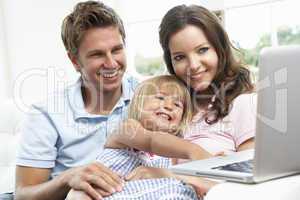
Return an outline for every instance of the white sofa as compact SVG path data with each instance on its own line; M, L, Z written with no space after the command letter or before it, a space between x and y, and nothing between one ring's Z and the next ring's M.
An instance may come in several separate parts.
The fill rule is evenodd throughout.
M0 193L9 192L14 191L15 173L15 156L18 137L18 131L24 116L24 113L17 107L12 99L7 99L3 100L0 100L0 178Z
M276 180L260 184L252 185L224 182L215 187L210 190L204 200L217 200L221 199L226 200L239 200L237 199L251 200L264 198L265 199L279 200L283 199L294 200L298 200L300 196L300 175L294 176ZM15 176L15 156L18 139L18 131L24 117L24 113L15 104L13 100L0 101L0 193L11 192L14 190Z

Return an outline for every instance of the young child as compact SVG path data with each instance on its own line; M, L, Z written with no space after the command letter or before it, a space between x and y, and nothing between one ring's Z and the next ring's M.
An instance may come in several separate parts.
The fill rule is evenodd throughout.
M130 105L128 118L138 121L143 127L144 132L136 131L130 133L126 132L126 123L123 124L121 131L113 133L108 139L104 151L97 157L97 161L100 162L114 171L125 177L134 169L139 166L145 166L159 168L168 168L171 164L171 157L190 159L201 159L209 157L211 155L197 145L193 144L181 139L183 130L191 117L191 102L189 93L184 84L173 76L166 75L155 77L144 81L137 89ZM107 197L104 199L129 199L133 198L138 199L164 199L172 197L171 199L197 199L197 195L193 188L182 181L172 178L157 178L155 179L145 179L126 182L122 191Z

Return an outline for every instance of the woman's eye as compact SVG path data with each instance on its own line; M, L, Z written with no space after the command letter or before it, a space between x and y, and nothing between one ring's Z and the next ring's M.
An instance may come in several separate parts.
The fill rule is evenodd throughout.
M176 55L178 56L174 56L173 59L175 61L179 61L183 59L183 56L181 55Z
M201 48L197 51L201 54L202 54L208 51L209 48L207 47L203 47Z

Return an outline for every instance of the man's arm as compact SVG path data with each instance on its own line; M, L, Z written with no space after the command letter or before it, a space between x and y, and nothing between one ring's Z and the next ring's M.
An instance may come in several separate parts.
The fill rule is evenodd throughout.
M64 200L68 193L71 188L83 191L87 193L92 199L96 200L101 199L101 192L99 192L94 188L99 188L110 194L114 192L122 190L122 181L119 176L114 173L109 169L102 165L98 163L92 163L92 164L81 167L71 169L64 172L60 175L49 181L49 177L51 169L46 169L36 168L17 166L16 171L16 200Z
M109 138L105 146L111 148L124 148L128 147L135 148L140 150L154 153L158 155L163 156L177 158L197 160L207 158L213 156L198 145L185 140L175 136L168 133L156 131L151 131L144 129L140 123L132 119L130 119L124 122L120 130L113 134Z
M16 168L16 193L15 200L37 200L42 199L46 200L55 199L59 200L64 198L69 190L66 183L62 179L62 177L58 177L50 181L48 181L50 175L51 169L34 168L18 166Z

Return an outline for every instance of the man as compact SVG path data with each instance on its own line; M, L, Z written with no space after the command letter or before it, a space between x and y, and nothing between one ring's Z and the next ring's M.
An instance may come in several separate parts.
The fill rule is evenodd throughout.
M57 200L64 199L71 188L83 191L94 199L99 199L105 194L109 194L122 189L122 181L119 176L99 163L93 163L96 157L102 150L108 134L125 118L128 104L137 83L134 79L123 76L126 69L126 61L124 48L125 40L125 34L122 22L118 15L110 8L102 3L94 1L89 1L76 4L73 12L64 19L62 27L62 39L70 59L74 67L81 75L77 83L47 100L46 104L37 104L32 106L35 114L29 114L22 130L20 145L17 156L16 179L16 200ZM63 112L53 112L48 108L55 106L64 107Z

